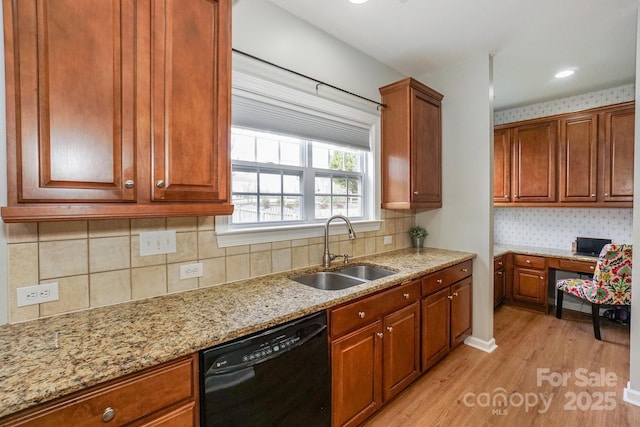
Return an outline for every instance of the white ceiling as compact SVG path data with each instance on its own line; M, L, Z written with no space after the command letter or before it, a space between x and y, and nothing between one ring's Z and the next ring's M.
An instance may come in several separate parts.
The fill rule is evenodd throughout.
M371 0L361 5L355 5L346 0L269 0L274 4L400 72L418 78L460 62L477 53L494 54L494 109L499 110L635 82L635 49L638 0ZM553 75L563 68L573 68L577 71L572 77L559 81Z

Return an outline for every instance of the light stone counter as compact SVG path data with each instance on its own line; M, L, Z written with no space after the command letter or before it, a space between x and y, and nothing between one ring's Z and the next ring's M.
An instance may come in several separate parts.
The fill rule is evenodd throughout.
M134 372L309 314L322 310L446 267L474 258L476 254L436 249L406 249L398 251L355 259L351 263L364 263L397 270L395 275L339 291L317 290L290 280L292 276L321 269L315 268L283 273L139 301L110 306L0 327L0 418L37 404Z
M494 247L494 257L495 257L509 253L524 254L522 255L540 256L550 258L557 258L570 260L591 262L593 263L598 259L595 257L575 255L569 250L562 250L558 249L523 246L514 245L496 244Z

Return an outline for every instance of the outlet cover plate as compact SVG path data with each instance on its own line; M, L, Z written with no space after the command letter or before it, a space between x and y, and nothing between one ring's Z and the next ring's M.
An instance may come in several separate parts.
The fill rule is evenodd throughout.
M59 300L59 290L57 282L21 287L16 289L17 297L17 306L19 307L37 304Z
M139 236L140 244L140 256L146 256L164 254L176 252L176 230L167 230L165 231L140 232Z
M180 279L183 280L193 278L202 277L204 273L203 270L203 263L194 263L188 264L180 265Z

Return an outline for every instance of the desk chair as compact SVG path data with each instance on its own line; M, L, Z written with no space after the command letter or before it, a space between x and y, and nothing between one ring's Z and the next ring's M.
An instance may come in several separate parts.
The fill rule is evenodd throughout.
M592 280L574 279L563 279L556 282L557 293L556 310L556 317L560 320L562 313L562 303L564 293L571 294L592 304L592 319L595 338L601 340L599 321L599 309L601 305L631 305L632 257L632 245L616 244L608 244L603 247L598 259Z

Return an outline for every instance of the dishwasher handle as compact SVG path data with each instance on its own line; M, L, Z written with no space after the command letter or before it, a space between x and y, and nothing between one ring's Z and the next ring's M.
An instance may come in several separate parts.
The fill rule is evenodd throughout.
M292 345L288 345L286 348L277 350L266 356L256 359L241 363L232 364L218 367L214 364L209 368L205 374L205 377L238 371L263 363L293 350L303 345L326 330L328 326L324 323L317 323L315 328L310 331L304 330L308 333Z

